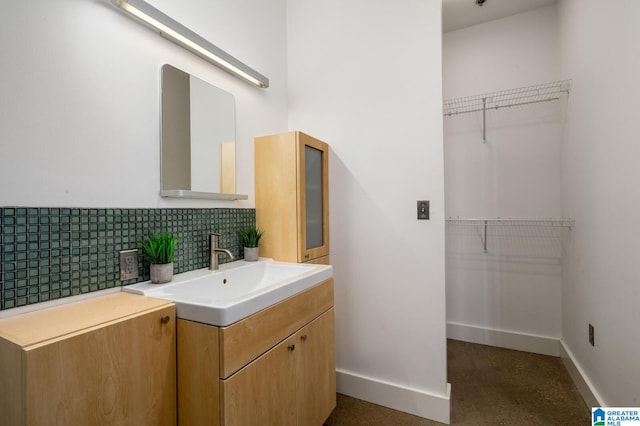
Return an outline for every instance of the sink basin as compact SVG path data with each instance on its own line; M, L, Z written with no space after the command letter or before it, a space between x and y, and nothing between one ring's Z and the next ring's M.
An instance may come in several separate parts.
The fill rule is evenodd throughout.
M253 314L332 277L332 267L328 265L304 264L277 262L270 259L262 259L256 262L237 261L221 265L218 271L202 269L175 275L170 283L162 284L140 283L123 287L123 291L169 300L176 304L177 317L217 326L226 326Z

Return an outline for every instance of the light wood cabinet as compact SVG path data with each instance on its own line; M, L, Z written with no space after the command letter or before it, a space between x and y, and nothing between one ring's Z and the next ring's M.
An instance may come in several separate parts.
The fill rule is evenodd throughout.
M3 424L16 425L176 425L175 336L175 306L170 302L124 293L110 295L15 316L0 320L0 395L0 410Z
M329 263L328 157L329 153L327 144L317 139L298 131L254 138L256 217L257 226L266 231L260 243L260 255L280 261L299 262Z
M197 426L201 425L214 426L220 424L219 384L220 375L219 358L219 343L218 328L209 325L186 320L178 319L177 344L178 421L178 425L187 426Z
M322 425L336 405L335 388L334 339L334 317L332 308L229 378L221 382L223 424L228 426L265 424L282 425Z
M336 401L333 295L333 280L330 279L227 327L215 327L179 319L178 340L179 424L192 426L201 425L284 425L321 426L335 407ZM183 413L198 413L197 417L183 418ZM207 360L193 363L193 359ZM192 352L182 357L182 352ZM215 347L220 351L214 354Z
M229 378L221 381L222 424L226 426L239 426L264 424L286 426L296 425L296 388L295 359L293 355L296 339L292 336L276 346Z
M297 425L321 425L335 407L336 403L335 347L334 312L332 308L296 334L294 339L297 343L294 352L296 359L296 391L298 412Z

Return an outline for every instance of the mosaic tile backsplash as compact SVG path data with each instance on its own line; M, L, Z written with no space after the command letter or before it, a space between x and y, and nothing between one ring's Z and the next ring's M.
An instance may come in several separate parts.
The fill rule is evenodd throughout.
M255 209L223 208L199 209L153 209L17 207L0 207L0 310L149 280L149 264L139 252L139 278L120 282L119 277L119 250L139 249L143 239L150 234L168 231L175 235L178 242L175 253L174 272L180 273L208 266L208 235L212 232L221 233L220 247L229 249L238 260L244 258L238 231L255 223ZM220 256L220 263L227 262L226 256Z

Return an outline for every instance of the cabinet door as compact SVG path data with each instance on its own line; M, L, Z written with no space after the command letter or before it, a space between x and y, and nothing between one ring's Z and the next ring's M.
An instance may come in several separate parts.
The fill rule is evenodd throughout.
M299 227L298 232L300 236L299 243L299 254L298 261L302 262L328 255L329 249L328 192L328 147L325 143L315 139L303 133L298 133L299 143L298 151L300 156L299 163L299 186L300 190L299 199Z
M327 419L336 405L335 345L334 340L334 309L332 308L299 331L294 337L296 344L297 399L298 411L297 425L320 426Z
M176 425L175 332L175 307L171 306L97 328L25 350L26 416L29 425Z
M227 379L221 381L222 424L226 426L235 425L239 426L262 425L295 425L296 417L295 352L299 350L294 337L290 337L267 352Z

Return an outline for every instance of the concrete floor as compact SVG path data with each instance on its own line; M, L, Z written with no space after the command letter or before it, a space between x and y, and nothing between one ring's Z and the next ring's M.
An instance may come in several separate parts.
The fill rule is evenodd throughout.
M452 386L451 415L451 424L469 426L492 425L590 425L590 411L579 394L560 359L553 357L457 341L448 340L448 379ZM326 426L407 426L442 425L437 422L414 416L339 394L336 408L327 421Z

